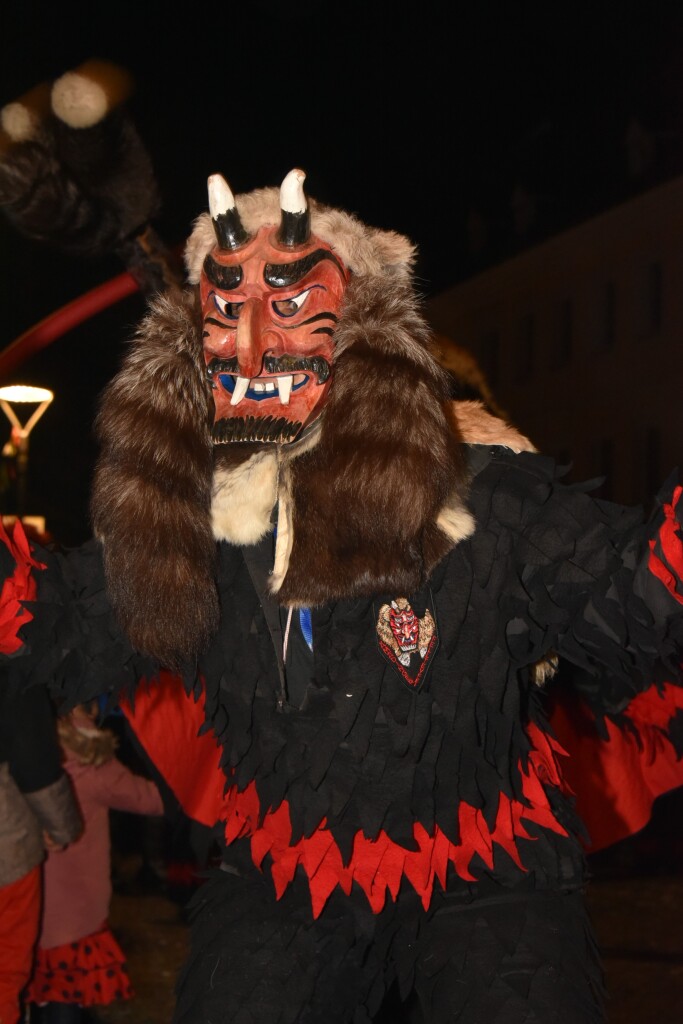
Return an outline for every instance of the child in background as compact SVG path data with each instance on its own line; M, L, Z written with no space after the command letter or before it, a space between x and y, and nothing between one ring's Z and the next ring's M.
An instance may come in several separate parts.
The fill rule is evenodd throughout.
M58 730L64 757L64 766L72 782L84 821L83 835L67 849L50 851L44 870L44 909L34 974L28 991L28 1000L36 1005L33 1018L41 1024L78 1024L83 1018L83 1008L109 1004L117 999L128 999L133 995L123 953L107 923L112 892L111 879L109 810L113 809L145 815L162 815L164 811L161 795L153 782L130 771L115 757L116 737L109 731L96 726L97 704L79 706L58 721Z

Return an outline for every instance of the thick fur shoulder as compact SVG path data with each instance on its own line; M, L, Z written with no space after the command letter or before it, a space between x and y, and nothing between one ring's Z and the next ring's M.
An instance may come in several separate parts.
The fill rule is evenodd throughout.
M96 433L101 445L92 494L92 517L96 535L102 541L108 589L117 616L135 648L172 667L197 653L217 626L218 616L214 566L215 548L210 519L212 460L210 396L201 361L201 326L195 294L174 291L153 301L119 373L105 391L96 423Z
M424 584L434 566L456 542L475 528L466 506L467 481L459 428L447 416L448 377L428 350L429 331L412 288L399 280L390 283L373 277L352 279L337 329L333 387L324 411L318 444L285 466L284 499L291 509L287 541L290 552L287 566L273 575L280 602L287 604L321 604L329 600L383 592L412 593ZM451 514L438 523L445 506Z
M449 415L456 425L465 443L477 445L495 445L508 448L516 452L528 451L533 452L537 450L530 440L504 419L489 412L481 401L468 400L451 402Z

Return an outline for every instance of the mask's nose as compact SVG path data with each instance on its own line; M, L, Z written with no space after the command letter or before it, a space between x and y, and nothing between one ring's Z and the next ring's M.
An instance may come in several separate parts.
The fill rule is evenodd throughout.
M244 300L239 313L236 335L236 353L238 364L239 376L246 378L258 376L261 371L266 342L262 312L262 301L254 296Z

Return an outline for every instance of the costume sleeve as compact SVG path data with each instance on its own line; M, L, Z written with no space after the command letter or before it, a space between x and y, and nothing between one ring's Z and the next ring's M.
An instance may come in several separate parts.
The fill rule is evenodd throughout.
M654 510L648 521L628 521L636 514L612 505L597 503L600 517L606 521L613 536L603 573L591 587L588 600L575 617L571 629L558 647L559 653L583 670L575 674L574 685L598 720L604 715L621 725L647 720L646 703L640 697L652 688L661 696L667 687L680 686L683 681L683 589L682 584L683 554L678 517L683 507L680 501L681 486L673 476L657 497Z
M65 844L76 839L82 828L80 813L67 776L63 771L54 718L47 692L43 686L27 691L13 691L4 685L0 694L0 761L7 761L12 780L31 809L40 828L48 833L56 843Z
M4 692L0 701L3 719L0 729L2 736L0 751L6 751L10 772L20 791L25 794L39 790L51 785L61 777L63 772L54 716L47 692L43 686L30 691Z
M53 841L59 845L65 845L77 839L82 831L82 818L68 776L64 773L55 782L45 788L24 794L25 799L43 830L47 832Z
M94 541L64 552L50 550L28 542L18 522L10 534L0 527L0 551L4 582L0 598L0 651L10 684L25 688L38 684L47 685L62 710L108 693L113 704L122 691L131 691L142 676L151 677L157 667L154 662L135 653L118 625L106 595L100 545Z
M582 671L577 676L583 695L596 718L620 714L635 696L656 682L680 683L683 648L683 591L679 570L683 562L677 517L681 487L672 478L660 493L654 513L647 520L642 511L594 499L588 485L565 485L553 460L526 452L516 456L508 453L493 457L473 489L478 530L473 541L475 547L476 581L482 583L482 601L497 596L500 631L497 641L520 674L552 651Z
M679 520L682 490L677 478L671 477L658 496L649 519L638 510L596 500L582 487L564 487L543 458L540 464L522 459L520 480L508 469L498 520L506 515L513 526L515 552L511 602L515 605L505 619L508 645L516 658L553 650L560 655L560 672L550 700L551 728L570 757L563 771L589 835L592 852L638 831L647 823L656 797L683 784L683 694L681 666L683 662L683 550ZM514 529L516 514L524 521L519 536Z

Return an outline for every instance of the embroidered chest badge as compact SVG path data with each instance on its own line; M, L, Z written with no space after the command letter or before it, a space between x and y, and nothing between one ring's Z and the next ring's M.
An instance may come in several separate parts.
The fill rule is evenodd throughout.
M408 600L402 596L380 606L376 627L380 650L385 658L397 669L401 677L411 690L419 690L424 682L429 665L438 645L438 634L435 618L428 607L425 607L423 617L418 617Z

